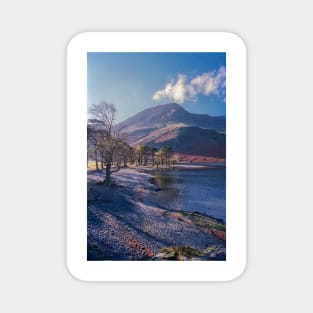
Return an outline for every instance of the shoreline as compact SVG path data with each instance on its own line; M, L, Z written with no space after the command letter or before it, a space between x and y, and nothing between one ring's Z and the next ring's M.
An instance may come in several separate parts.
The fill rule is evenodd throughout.
M109 188L100 183L104 178L104 172L89 171L88 176L88 260L226 260L226 225L219 220L197 212L175 211L160 207L157 203L153 203L149 197L150 193L158 192L159 187L151 183L154 176L148 173L141 172L141 168L122 168L111 176L116 184Z

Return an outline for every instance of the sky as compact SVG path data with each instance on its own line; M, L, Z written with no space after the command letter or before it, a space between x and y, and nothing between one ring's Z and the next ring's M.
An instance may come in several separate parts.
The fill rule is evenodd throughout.
M162 104L173 102L178 103L189 112L213 115L226 115L226 53L114 53L88 52L87 57L87 82L88 106L104 101L114 104L117 110L117 122L121 122L127 118L147 108Z

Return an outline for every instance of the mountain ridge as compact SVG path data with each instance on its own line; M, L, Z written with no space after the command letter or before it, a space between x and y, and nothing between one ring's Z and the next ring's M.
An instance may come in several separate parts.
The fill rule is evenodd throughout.
M126 132L130 133L139 129L150 128L160 128L168 126L170 124L183 124L186 126L196 126L202 128L212 129L221 131L225 131L226 125L226 120L225 116L211 116L207 114L200 114L190 113L180 105L175 103L168 103L148 108L130 117L118 124L118 126L124 128Z
M226 156L226 116L212 116L205 114L200 114L190 113L181 106L175 103L168 103L146 109L133 115L117 125L117 127L122 128L128 135L127 141L131 146L135 147L141 144L157 148L168 146L172 147L174 153L178 154L189 160L196 158L220 158L224 159Z

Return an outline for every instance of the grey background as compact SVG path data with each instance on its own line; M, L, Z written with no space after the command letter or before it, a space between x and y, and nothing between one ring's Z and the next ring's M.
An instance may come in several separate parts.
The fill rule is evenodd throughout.
M2 1L0 9L1 56L0 60L1 100L1 120L0 124L1 144L0 162L1 166L1 302L0 307L2 312L91 312L97 310L107 312L178 312L211 311L272 312L285 310L307 312L312 310L310 286L312 282L312 257L311 230L312 208L312 113L312 12L309 1L162 1L80 1L48 2L31 0L27 1ZM67 271L65 263L65 47L70 38L79 31L105 31L113 30L206 31L232 31L243 37L248 47L248 262L247 271L237 280L226 283L86 283L75 280Z

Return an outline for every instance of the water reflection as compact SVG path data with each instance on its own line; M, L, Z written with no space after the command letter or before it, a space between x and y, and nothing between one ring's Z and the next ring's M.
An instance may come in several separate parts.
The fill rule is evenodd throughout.
M167 188L173 185L178 183L182 183L182 178L175 175L171 175L170 172L171 171L173 172L173 170L166 171L167 170L156 170L158 171L153 171L152 175L154 175L153 182L155 184L162 188Z
M166 208L175 210L196 211L200 212L225 220L226 210L226 169L219 167L219 168L195 170L185 169L157 170L149 173L155 176L153 183L159 186L161 190L153 194L151 200Z

